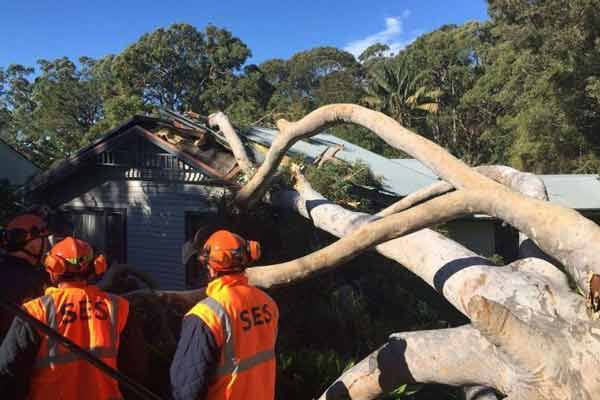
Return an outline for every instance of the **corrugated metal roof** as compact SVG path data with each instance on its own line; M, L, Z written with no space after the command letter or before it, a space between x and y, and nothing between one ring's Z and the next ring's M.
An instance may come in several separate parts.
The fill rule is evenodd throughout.
M402 165L406 168L411 169L415 171L426 175L437 180L438 178L436 174L417 159L410 158L406 159L393 159L391 160Z
M561 174L557 175L538 175L545 183L550 201L560 205L579 210L600 210L600 176L591 174ZM431 176L436 176L433 172L418 160L414 159L394 159L393 161L401 163L406 167L418 170Z
M600 210L600 177L597 175L574 175L540 175L546 186L549 197L551 202L564 206L579 210Z
M550 202L563 206L583 211L586 210L600 210L600 176L591 174L562 174L558 175L539 175L546 186ZM435 176L433 172L419 161L415 159L394 159L393 161L403 164L405 167L414 169L430 175Z
M388 159L337 137L326 133L322 133L305 140L298 141L290 150L290 154L300 154L316 160L327 148L339 145L344 147L336 154L336 158L349 162L354 162L360 160L369 165L374 174L383 178L385 189L400 196L405 196L438 180L437 176L427 167L415 159ZM546 185L550 201L560 205L579 210L600 210L600 177L596 175L539 175ZM272 144L278 131L273 129L255 127L246 133L246 137L252 141L268 147Z
M384 157L332 135L325 133L320 133L308 139L298 141L290 150L290 154L301 154L314 160L330 147L342 146L341 150L336 154L336 158L351 163L361 161L368 165L375 175L383 178L384 189L400 196L405 196L438 180L431 172L428 173L422 169L416 168L409 164L395 161ZM254 127L245 133L245 137L252 141L270 147L278 132L274 129Z

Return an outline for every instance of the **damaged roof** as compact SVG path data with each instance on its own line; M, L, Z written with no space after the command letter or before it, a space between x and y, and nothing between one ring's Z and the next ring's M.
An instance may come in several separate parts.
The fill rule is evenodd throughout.
M81 165L100 154L120 139L123 135L136 134L146 138L166 152L173 154L191 166L200 170L216 181L226 185L236 185L234 179L240 171L224 136L196 120L168 110L159 110L159 116L135 116L97 139L67 159L59 162L48 170L34 177L26 186L27 191L38 190L53 182L71 174ZM291 155L300 155L316 162L326 154L349 163L362 162L369 166L374 175L381 177L385 194L403 197L439 180L436 174L416 159L389 159L325 132L306 139L297 141L287 153ZM546 185L550 201L560 205L579 210L600 210L600 177L596 175L539 175ZM275 128L251 127L239 135L244 139L258 145L261 151L252 148L256 161L261 163L267 149L272 145L278 132Z
M136 115L120 125L95 140L71 156L66 159L55 162L50 168L34 177L24 188L27 192L40 190L76 172L79 168L119 142L126 135L134 134L145 138L166 152L174 155L189 165L201 171L215 181L225 185L234 184L233 179L239 171L233 155L216 138L215 133L201 126L190 126L166 115L162 115L157 117Z
M290 149L290 154L298 154L316 160L324 154L328 149L338 147L339 151L335 152L335 158L350 163L360 161L369 166L373 174L381 178L385 190L396 196L403 197L438 180L436 176L424 166L416 168L411 162L407 162L389 159L325 132L316 135L308 139L299 140ZM253 127L244 133L245 138L262 145L269 148L278 133L276 129Z

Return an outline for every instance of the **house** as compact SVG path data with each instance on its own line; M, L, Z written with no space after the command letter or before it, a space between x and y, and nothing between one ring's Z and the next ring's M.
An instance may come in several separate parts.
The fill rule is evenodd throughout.
M205 126L174 113L163 111L159 117L136 116L102 136L67 159L56 164L30 181L24 189L27 202L37 204L42 203L59 210L67 222L58 233L58 237L72 234L89 242L105 253L110 263L128 263L148 273L165 289L182 289L193 286L194 274L182 263L182 248L199 228L224 226L218 211L223 199L229 188L237 187L236 178L240 170L223 137ZM404 195L435 180L434 176L415 172L408 177L396 172L392 161L325 133L295 144L289 153L302 154L310 159L319 157L323 151L332 146L344 147L338 156L344 161L351 162L366 158L377 175L392 175L394 184L383 193L391 200L395 199L398 192ZM246 143L259 162L276 134L274 130L255 128L245 134Z
M183 265L181 253L183 245L200 229L211 232L218 227L228 227L218 212L225 195L233 188L239 187L236 180L240 170L223 137L205 126L174 113L163 111L160 116L136 116L96 140L67 159L29 180L23 191L28 202L46 204L59 210L69 223L64 225L62 235L73 234L91 243L106 254L110 263L129 263L151 275L163 289L181 289L194 286L194 270ZM362 161L370 167L374 174L383 177L383 189L377 193L389 203L437 181L438 177L418 161L411 159L388 159L326 133L322 133L309 139L298 141L289 151L290 155L298 154L316 162L327 154L345 162ZM501 254L508 260L517 256L517 234L514 229L488 216L477 215L451 222L445 226L451 236L480 254L486 255ZM551 175L542 177L547 185L551 201L573 208L592 218L600 219L600 182L595 175ZM275 138L277 130L264 128L251 128L244 133L245 142L259 163Z
M89 242L106 253L109 262L130 263L150 274L165 289L184 289L189 278L181 260L182 245L201 224L215 220L218 205L228 188L235 186L234 178L239 170L233 156L211 133L199 126L187 124L182 118L176 121L167 117L154 117L136 116L101 137L72 156L35 177L24 189L29 203L43 203L61 210L70 223L65 226L63 235L73 234Z
M7 181L12 186L21 186L30 178L39 172L39 168L26 157L0 138L0 181Z

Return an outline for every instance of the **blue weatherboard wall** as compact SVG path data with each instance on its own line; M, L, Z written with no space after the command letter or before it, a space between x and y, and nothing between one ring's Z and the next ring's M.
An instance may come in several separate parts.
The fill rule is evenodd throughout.
M50 204L67 210L74 209L126 209L126 237L127 263L147 272L160 283L160 289L185 289L185 273L181 258L181 250L185 240L185 212L206 213L217 212L217 205L226 190L222 187L206 185L201 182L207 177L197 170L190 171L195 177L195 183L171 181L162 177L151 177L159 174L160 170L144 171L135 168L102 166L92 164L79 169L71 176L51 186L44 191L45 201ZM164 153L160 148L153 146L153 151ZM140 176L146 179L133 179Z
M144 271L148 272L159 282L162 289L185 289L185 272L181 263L181 248L185 241L185 212L216 212L216 208L210 201L210 196L217 196L219 192L203 186L177 183L164 183L130 180L128 181L108 181L63 203L63 207L123 208L127 210L126 228L127 234L127 262Z

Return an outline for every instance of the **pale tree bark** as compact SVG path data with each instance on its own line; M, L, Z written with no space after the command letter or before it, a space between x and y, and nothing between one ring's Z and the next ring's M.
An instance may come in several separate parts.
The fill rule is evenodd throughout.
M600 243L600 227L574 211L517 193L479 173L451 155L438 145L409 131L391 118L377 112L352 104L338 104L319 108L297 122L278 121L279 134L268 152L264 162L249 182L238 192L236 199L239 205L251 205L262 197L277 167L288 149L298 140L314 135L331 124L338 122L351 122L370 129L389 144L417 158L443 179L457 189L478 193L482 203L471 204L473 211L481 212L505 221L533 240L543 251L563 264L581 291L587 294L591 305L595 304L594 299L600 299L600 286L590 285L591 279L600 274L600 254L594 247L582 243Z
M591 399L600 391L594 378L586 378L579 368L590 368L598 354L600 344L594 333L598 324L588 320L584 300L569 289L565 275L553 266L542 260L531 258L520 260L506 267L490 267L486 260L433 231L425 229L404 237L392 240L374 247L378 252L397 261L436 288L453 304L472 319L485 334L482 335L490 347L478 353L488 357L481 363L477 357L471 356L476 362L456 361L456 354L478 346L477 341L437 352L439 343L425 335L414 353L434 360L425 370L436 370L435 365L449 366L438 371L434 379L421 381L461 385L486 385L517 398L564 399ZM329 202L312 189L308 183L300 179L295 191L283 192L273 198L279 205L297 210L301 214L311 219L316 226L338 236L343 236L370 222L374 217L349 211ZM324 394L322 398L345 398L349 392L352 399L371 399L389 391L390 387L417 380L404 380L404 375L382 386L373 376L372 365L379 357L377 351L346 373ZM388 362L376 363L378 374L394 376L400 364L410 371L419 371L421 367L412 357L398 358L393 366ZM493 377L481 378L481 372L486 370L488 360L501 360L501 367L490 367ZM471 378L460 381L453 380L456 373L462 373ZM540 332L551 336L553 340L536 340ZM494 307L476 307L486 302L503 306ZM574 337L571 329L575 329L579 332ZM496 336L500 336L499 340L487 340ZM509 371L506 375L499 371Z
M436 182L413 193L412 193L375 214L376 216L383 217L403 211L416 205L436 197L454 190L453 186L446 182L440 181L441 182Z
M570 291L566 277L551 265L541 260L527 259L505 268L489 268L484 261L481 266L474 262L455 266L440 289L451 302L472 319L512 373L509 383L505 386L500 382L475 382L492 386L514 398L538 398L543 399L574 398L592 398L599 388L594 378L590 379L580 372L583 365L591 366L598 355L598 340L594 337L595 323L587 320L583 299ZM405 250L398 255L401 262L436 287L436 272L442 272L438 259L437 267L425 261L430 261L425 253L438 251L433 241L428 240L424 251ZM482 198L497 196L510 201L520 197L507 195L508 191L471 191L462 199L471 204L470 212L481 211L497 216L509 216L508 220L513 223L519 219L506 213L491 213L502 206ZM349 227L356 222L366 222L370 219L363 214L351 217L329 212L322 221L325 225L333 220L338 223L330 225L331 231L351 232L357 226ZM316 222L315 211L326 204L324 199L309 199L314 207L299 206L298 210L309 211L311 219ZM365 391L351 398L373 398L382 393L379 389ZM360 388L354 375L346 384L342 379L331 387L341 388L352 382L353 387ZM557 214L540 202L533 205L543 209L546 218L550 218ZM536 238L536 232L524 224L513 224ZM580 336L574 341L572 333L573 326L580 326ZM529 223L528 218L535 212L531 210L521 218ZM449 371L444 371L435 381L441 382ZM388 250L388 255L395 255L399 246ZM532 226L544 221L534 216ZM552 236L552 232L545 231L537 237ZM427 349L433 347L424 342L420 348ZM328 391L325 398L335 398L333 393ZM470 257L461 257L453 254L454 261ZM399 240L404 240L422 233L418 232ZM302 204L298 200L294 201L292 195L291 204ZM380 251L387 243L375 247ZM495 296L499 302L485 298ZM476 375L476 369L468 368L470 372ZM475 196L472 202L468 200L469 196ZM567 220L573 216L566 212ZM489 205L481 206L480 201ZM571 220L578 221L577 215ZM350 370L357 373L358 368ZM533 208L532 203L526 204Z
M530 173L525 173L509 167L503 166L479 166L474 168L478 172L485 176L526 196L540 200L547 201L548 197L544 183L538 176ZM382 217L396 213L407 209L415 205L454 190L453 186L446 182L441 181L432 184L409 195L377 213L376 215ZM521 258L530 257L535 257L544 259L558 265L557 261L542 252L536 244L523 233L519 231L519 255Z
M482 381L495 381L499 387L509 384L510 373L500 358L495 355L491 344L484 339L478 331L470 326L449 329L393 334L389 341L345 373L328 389L321 399L368 398L375 398L383 393L390 392L402 384L411 383L440 383L457 386L471 386Z
M236 132L228 117L222 112L218 112L209 115L208 122L211 127L217 126L224 135L231 148L233 155L241 169L246 173L252 173L254 167L246 150L242 141Z
M492 387L512 399L579 399L590 400L600 396L600 381L594 372L600 358L600 323L593 319L598 291L594 283L600 268L600 256L596 244L600 238L600 228L573 211L547 203L536 180L517 171L501 168L475 171L432 142L412 133L387 116L355 105L331 105L317 110L297 122L278 121L280 133L257 172L237 196L238 205L250 206L262 197L283 155L295 141L311 136L328 125L340 121L356 123L370 129L391 145L419 159L456 191L445 193L447 186L418 194L394 213L382 217L349 211L324 199L299 173L294 190L276 193L272 200L281 206L295 210L311 220L315 226L341 238L338 242L307 256L286 263L249 269L247 273L252 282L263 287L289 284L339 265L363 251L372 249L397 262L423 279L470 319L471 325L444 330L393 334L385 345L345 373L323 394L322 398L373 399L403 383L432 382L460 386ZM590 307L586 307L586 299L571 290L567 276L552 264L538 257L523 258L503 267L491 266L487 260L438 233L427 228L462 215L483 213L505 221L533 240L543 251L561 262L581 290L590 295Z

